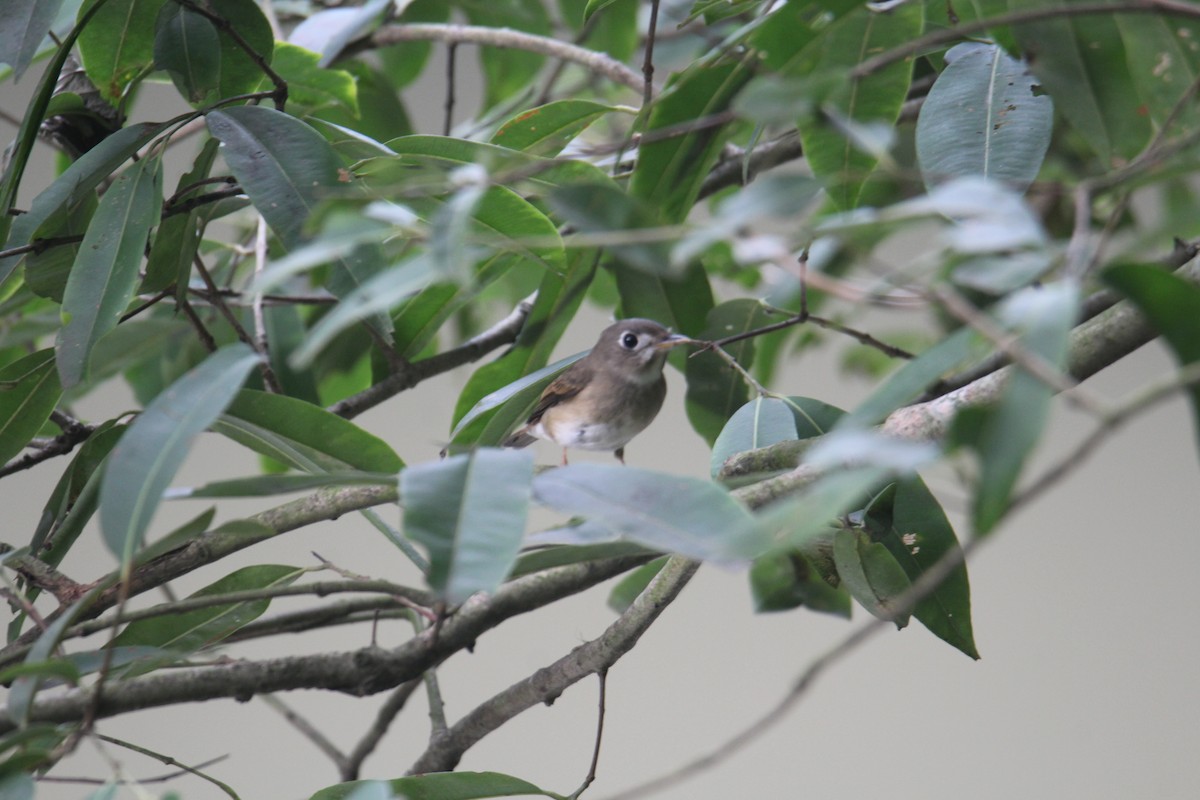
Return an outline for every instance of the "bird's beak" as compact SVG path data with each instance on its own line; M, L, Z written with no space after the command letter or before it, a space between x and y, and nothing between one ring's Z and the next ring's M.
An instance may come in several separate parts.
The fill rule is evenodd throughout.
M677 334L671 334L668 338L657 344L656 348L660 350L669 350L679 345L695 342L692 338Z

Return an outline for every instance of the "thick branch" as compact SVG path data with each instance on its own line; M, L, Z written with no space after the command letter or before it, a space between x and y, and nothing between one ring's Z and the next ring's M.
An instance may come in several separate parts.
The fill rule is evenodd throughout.
M457 651L474 645L480 635L510 618L575 594L644 562L644 557L625 557L559 567L511 581L489 598L478 596L469 601L442 626L436 639L423 634L390 651L371 646L353 651L240 662L150 676L106 686L98 704L87 689L36 702L30 712L30 721L75 722L91 709L97 719L141 709L223 698L247 700L257 694L298 689L327 689L360 696L389 690L418 676ZM15 722L6 714L0 714L0 735L16 729Z
M1123 301L1076 327L1070 335L1066 371L1074 379L1082 381L1123 358L1157 337L1158 333L1130 303ZM943 437L951 421L963 408L991 403L998 399L1014 367L1008 366L935 399L898 409L885 420L881 431L886 435L917 441L935 441ZM805 465L798 465L803 450L792 441L736 455L727 461L721 472L723 480L766 471L788 469L787 473L738 490L735 494L754 508L797 491L817 478L817 471ZM1175 273L1186 279L1200 284L1200 261L1193 260Z
M620 617L611 624L599 637L576 648L570 653L499 693L470 712L443 736L436 738L410 769L410 773L419 774L452 770L458 763L465 751L484 737L522 712L534 706L553 702L565 689L589 675L605 672L636 644L641 636L675 598L698 569L700 563L674 555L650 584Z

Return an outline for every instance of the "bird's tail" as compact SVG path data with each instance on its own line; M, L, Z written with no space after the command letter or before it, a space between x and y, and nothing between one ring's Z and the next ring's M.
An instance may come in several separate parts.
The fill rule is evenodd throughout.
M532 436L524 429L520 429L515 432L502 443L502 447L515 448L524 448L536 441L536 437Z

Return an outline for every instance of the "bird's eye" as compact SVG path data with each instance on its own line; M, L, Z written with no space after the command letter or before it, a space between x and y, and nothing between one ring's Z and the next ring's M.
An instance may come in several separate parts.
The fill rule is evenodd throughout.
M630 332L626 332L620 337L620 342L623 347L630 350L634 349L638 343L638 337L634 334Z

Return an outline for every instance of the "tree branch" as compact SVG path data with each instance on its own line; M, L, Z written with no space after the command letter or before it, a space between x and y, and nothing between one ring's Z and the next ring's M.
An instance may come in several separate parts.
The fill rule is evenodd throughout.
M243 661L144 677L107 686L99 703L94 706L96 720L141 709L224 698L246 700L260 693L302 689L325 689L361 696L388 690L417 677L457 651L474 645L478 637L506 620L577 593L645 562L645 557L622 557L560 567L526 576L508 583L490 597L477 596L466 603L443 625L436 640L423 634L390 651L371 646L352 651L283 657L258 661ZM35 702L28 713L30 722L73 722L81 719L94 700L87 689ZM16 722L6 713L0 713L0 735L16 729Z
M331 405L327 410L348 420L427 379L476 360L497 348L514 342L532 308L536 295L531 295L520 302L508 316L460 346L409 364L371 387Z
M407 24L386 26L377 31L360 45L373 48L414 41L437 41L447 43L466 43L528 51L575 63L620 85L630 88L640 95L645 87L643 76L605 54L554 39L509 29L448 24ZM351 47L347 52L358 48Z
M1157 337L1158 333L1132 304L1123 301L1076 327L1069 338L1066 373L1076 380L1082 381L1124 357ZM942 438L954 417L964 408L994 402L1001 394L1014 367L1010 365L980 378L940 397L895 410L884 422L880 430L886 435L913 441L936 441ZM724 480L772 470L791 470L786 473L735 491L735 495L753 507L758 507L782 496L796 492L813 481L819 475L815 469L799 463L799 456L808 445L799 448L795 442L784 442L731 457L722 468L720 478ZM1194 283L1200 283L1200 262L1192 261L1175 273Z
M605 672L636 644L640 637L676 597L698 569L700 563L673 555L660 572L628 609L597 638L577 647L570 653L499 693L473 710L430 745L409 770L411 774L453 770L467 749L520 713L536 705L553 702L565 689L589 675Z

